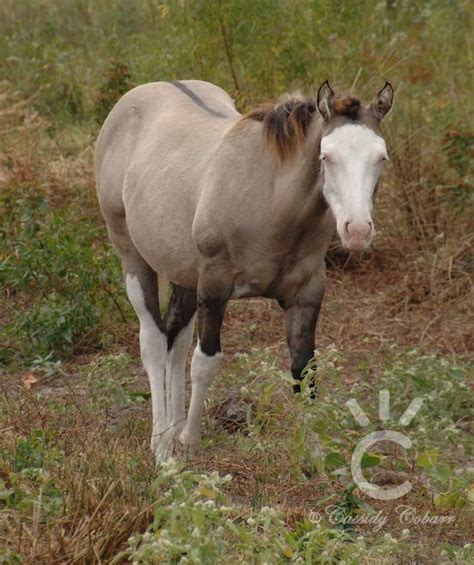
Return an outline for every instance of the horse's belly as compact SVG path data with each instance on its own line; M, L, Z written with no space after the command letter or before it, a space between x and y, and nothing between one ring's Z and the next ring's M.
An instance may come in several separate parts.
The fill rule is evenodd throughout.
M175 188L172 199L167 192L165 186L159 184L155 186L150 185L146 187L135 186L133 191L124 194L127 226L132 240L139 253L156 272L164 276L171 282L189 288L196 288L200 261L198 251L193 241L191 232L193 219L193 210L192 201L182 185Z
M147 227L142 225L139 230L129 225L129 231L131 238L140 254L153 269L172 283L188 288L197 288L199 265L199 256L191 239L183 237L183 231L179 232L179 237L172 237L178 235L168 223L164 226L148 226L149 237L143 238L143 230Z

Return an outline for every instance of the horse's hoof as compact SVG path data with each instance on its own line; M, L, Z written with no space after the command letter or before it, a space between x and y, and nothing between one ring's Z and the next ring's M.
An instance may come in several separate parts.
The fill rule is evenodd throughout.
M159 464L170 459L180 458L180 447L177 436L177 431L171 429L152 437L151 444L151 449L155 457L156 464Z
M180 448L182 452L184 458L187 460L195 458L199 454L200 448L200 441L196 441L189 438L185 431L180 434L179 439Z

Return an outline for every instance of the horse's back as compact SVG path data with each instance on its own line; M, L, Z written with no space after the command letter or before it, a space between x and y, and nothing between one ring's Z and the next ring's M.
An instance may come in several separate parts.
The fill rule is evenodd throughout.
M186 145L194 145L206 149L200 144L196 143L197 138L207 137L210 141L221 128L223 119L231 119L239 116L229 95L219 87L203 81L189 80L190 81L155 82L137 86L121 97L108 116L102 127L96 144L95 159L96 176L99 194L105 190L108 183L108 177L124 174L128 166L133 163L133 158L139 159L143 155L145 146L161 145L159 154L170 152L173 138Z
M197 253L192 240L191 229L195 212L199 199L199 189L205 169L214 151L228 130L240 116L228 94L217 86L200 81L152 82L133 89L122 97L108 116L101 130L96 147L96 178L100 206L110 231L126 230L139 252L154 269L187 286L193 285L198 263ZM184 273L189 271L193 275L188 278Z

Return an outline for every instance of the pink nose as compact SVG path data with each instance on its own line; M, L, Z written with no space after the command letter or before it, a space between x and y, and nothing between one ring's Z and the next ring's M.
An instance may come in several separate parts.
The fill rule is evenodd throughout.
M352 222L346 221L344 226L346 233L349 238L356 237L363 237L368 238L372 230L373 225L372 221L366 222Z
M346 247L351 250L360 250L366 248L370 242L373 234L373 223L371 220L364 222L357 221L351 222L347 220L344 224L344 236L343 241Z

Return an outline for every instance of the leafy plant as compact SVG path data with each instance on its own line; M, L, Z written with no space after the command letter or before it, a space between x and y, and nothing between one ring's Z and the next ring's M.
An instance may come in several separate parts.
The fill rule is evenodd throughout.
M67 358L79 347L100 347L100 332L107 315L113 319L123 315L123 311L111 288L119 286L120 273L115 255L109 246L104 244L98 228L84 216L79 216L72 210L55 210L43 196L15 200L11 193L2 199L7 212L8 229L0 243L0 251L4 257L0 270L1 285L16 297L34 295L33 301L22 299L11 313L11 323L4 330L7 345L3 355L6 360L13 359L23 364L30 365L39 358L48 358L49 362Z
M123 407L134 402L139 402L149 398L151 394L147 391L143 392L132 392L132 386L136 381L131 373L132 359L125 352L120 354L104 356L92 362L86 372L87 376L87 384L93 396L92 400L96 408Z

